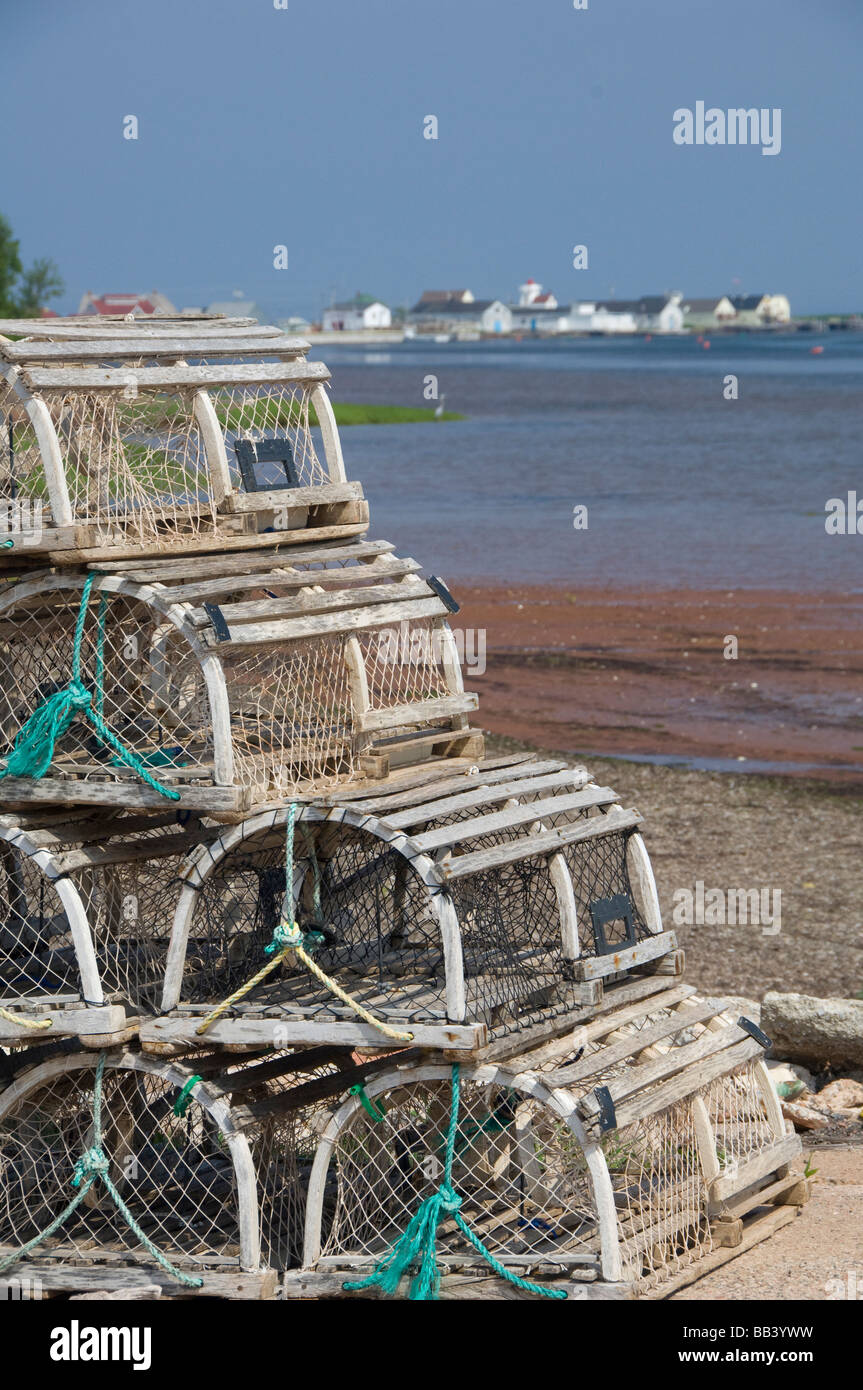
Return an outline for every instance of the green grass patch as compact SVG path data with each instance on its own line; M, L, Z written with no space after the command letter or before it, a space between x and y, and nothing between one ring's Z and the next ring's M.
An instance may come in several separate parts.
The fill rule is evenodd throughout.
M435 420L434 407L414 407L333 402L333 408L338 426L345 426L367 424L396 424L423 423ZM438 419L445 421L455 421L464 419L464 415L445 411Z

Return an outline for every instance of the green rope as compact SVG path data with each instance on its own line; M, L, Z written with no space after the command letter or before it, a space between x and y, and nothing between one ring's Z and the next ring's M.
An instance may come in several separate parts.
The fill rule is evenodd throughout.
M349 1088L348 1094L358 1096L361 1104L365 1110L375 1122L382 1122L386 1117L386 1110L381 1106L377 1106L367 1094L363 1085L360 1083Z
M371 1275L362 1280L344 1282L345 1291L356 1291L378 1285L385 1294L396 1295L401 1279L410 1271L416 1269L408 1297L415 1302L438 1299L441 1276L437 1263L436 1241L438 1225L445 1214L450 1215L463 1235L497 1275L523 1291L558 1300L568 1298L565 1290L551 1288L523 1279L504 1266L470 1229L460 1212L462 1203L452 1184L452 1175L458 1119L460 1092L460 1067L455 1063L452 1068L452 1098L447 1136L443 1179L437 1191L423 1201L403 1234L376 1266Z
M8 539L0 543L0 548L14 548L14 540Z
M177 1268L143 1231L117 1189L109 1174L110 1162L102 1148L102 1123L101 1118L103 1078L106 1053L101 1053L97 1063L92 1102L93 1132L93 1144L81 1154L75 1164L71 1185L79 1190L66 1207L47 1227L18 1250L11 1253L0 1260L0 1273L20 1261L36 1247L56 1232L75 1211L97 1179L101 1179L120 1213L138 1240L162 1268L176 1281L190 1288L202 1287L203 1280L185 1273Z
M86 615L92 586L98 575L94 572L88 575L84 585L75 628L73 652L72 677L65 687L51 694L20 729L5 765L0 772L0 780L10 776L39 779L45 775L54 757L56 744L67 733L77 713L88 720L103 744L111 748L123 764L130 767L144 782L168 799L179 800L180 793L161 784L148 770L145 762L124 745L105 723L102 712L104 699L104 625L105 603L100 603L97 634L95 706L93 694L83 683L81 676L81 653Z
M173 1107L173 1112L175 1116L180 1117L184 1115L189 1103L191 1099L191 1092L195 1085L203 1079L201 1076L196 1074L189 1078L183 1087L178 1098Z

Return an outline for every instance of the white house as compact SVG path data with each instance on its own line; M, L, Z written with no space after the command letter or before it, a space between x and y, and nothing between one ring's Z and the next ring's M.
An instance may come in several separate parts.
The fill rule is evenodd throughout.
M513 326L513 311L500 300L477 300L467 291L454 292L451 297L448 292L426 291L407 316L409 322L422 332L437 333L477 333L496 334L509 333Z
M324 331L356 331L364 329L383 329L391 327L392 319L391 312L388 306L365 295L356 295L353 300L334 304L325 310L322 317L322 327Z
M730 324L736 316L736 310L727 295L704 298L691 298L684 301L682 305L685 325L692 328L714 328Z

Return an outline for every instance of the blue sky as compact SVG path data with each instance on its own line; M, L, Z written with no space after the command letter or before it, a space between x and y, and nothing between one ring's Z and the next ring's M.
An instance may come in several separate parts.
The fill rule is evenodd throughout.
M261 0L2 0L0 72L5 109L0 208L12 222L26 260L53 255L69 288L60 308L75 308L82 291L160 288L180 305L202 304L241 291L275 313L317 315L330 298L363 289L394 303L412 303L423 288L468 286L479 296L513 297L519 281L532 274L565 301L616 292L622 298L679 287L688 297L724 292L786 292L797 312L862 308L859 84L863 7L857 0L592 0L578 12L569 0L289 0L286 11ZM756 147L680 147L672 141L673 112L700 100L717 107L782 108L782 153L767 158ZM572 269L572 245L588 245L589 270ZM133 113L140 123L137 141L123 139L123 117ZM273 269L273 246L288 246L288 270ZM423 139L423 117L438 117L438 141Z

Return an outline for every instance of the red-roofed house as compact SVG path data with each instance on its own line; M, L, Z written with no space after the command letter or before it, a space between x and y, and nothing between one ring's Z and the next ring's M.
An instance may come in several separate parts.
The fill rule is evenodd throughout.
M177 313L175 306L160 292L155 290L144 293L127 292L95 294L89 291L84 294L77 311L79 315L102 315L125 316L131 314L137 317L147 315L173 315Z

